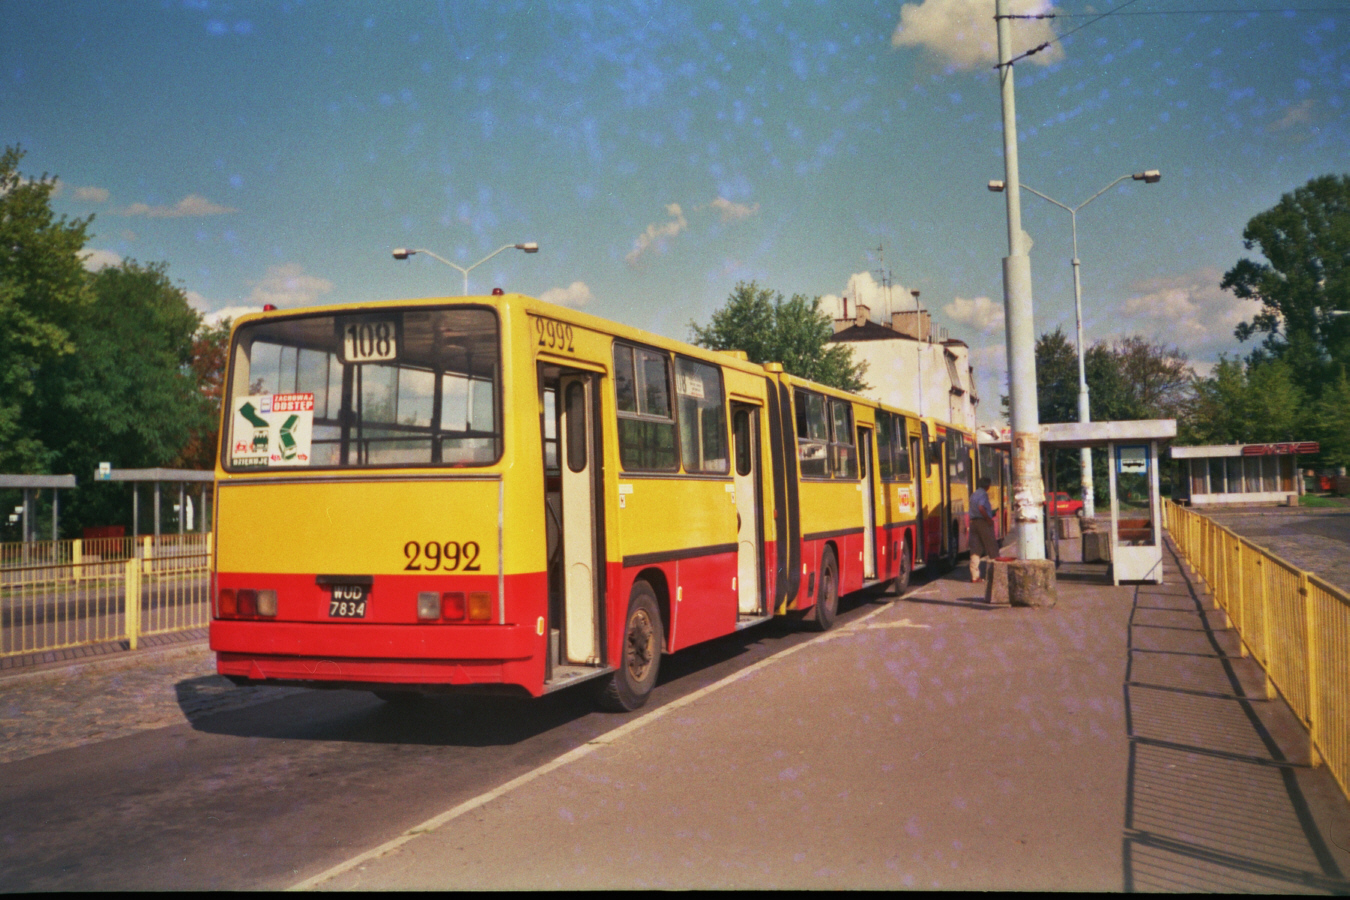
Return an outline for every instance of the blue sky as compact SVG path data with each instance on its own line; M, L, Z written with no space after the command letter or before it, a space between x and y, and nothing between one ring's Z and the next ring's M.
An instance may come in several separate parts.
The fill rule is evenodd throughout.
M25 172L59 175L58 212L94 216L91 266L124 258L163 262L202 312L459 294L461 274L426 257L394 262L393 247L426 248L467 267L504 244L537 240L540 253L505 252L472 272L471 291L501 287L567 303L630 324L686 339L690 320L705 322L740 279L837 303L840 294L884 306L876 280L882 246L895 309L912 308L909 291L974 352L982 397L981 422L996 423L1004 384L1000 259L1007 253L1004 199L985 188L1003 175L999 90L993 74L993 0L792 3L291 2L0 0L0 140L26 149ZM1067 35L1015 67L1022 180L1072 207L1124 173L1159 168L1159 185L1124 181L1078 214L1087 338L1140 334L1181 346L1203 371L1222 352L1243 352L1231 329L1252 311L1218 289L1219 278L1245 253L1240 237L1247 220L1314 176L1350 171L1350 5L1342 0L1136 0L1132 3L1025 0L1014 7L1063 17L1014 23L1014 46L1024 49ZM1025 194L1038 331L1074 326L1069 215Z

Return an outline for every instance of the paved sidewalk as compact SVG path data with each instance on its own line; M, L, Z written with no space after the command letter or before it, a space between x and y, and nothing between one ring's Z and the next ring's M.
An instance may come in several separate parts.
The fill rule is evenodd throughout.
M105 741L143 731L191 722L208 715L275 699L303 689L237 687L215 672L215 657L207 647L204 628L196 639L164 643L135 651L59 659L39 665L11 668L0 673L0 764L58 750Z
M614 719L626 731L594 742L564 764L416 830L318 886L325 889L868 888L1202 891L1350 892L1350 807L1324 771L1307 768L1307 738L1282 703L1264 701L1259 673L1196 593L1169 553L1166 586L1117 587L1088 583L1082 566L1062 568L1059 606L1043 610L990 608L953 576L925 585L909 597L769 662L719 689L645 718Z

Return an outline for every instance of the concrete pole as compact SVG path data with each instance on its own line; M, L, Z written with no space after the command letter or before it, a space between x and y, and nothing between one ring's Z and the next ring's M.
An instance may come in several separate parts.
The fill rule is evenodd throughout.
M1033 304L1030 262L1020 216L1020 190L1013 73L1007 0L996 0L996 20L1002 105L1009 254L1003 261L1013 479L1013 513L1018 555L1023 560L1045 560L1045 544L1042 519L1044 490L1041 478L1040 427L1038 417Z
M52 501L52 541L55 542L59 540L59 489L53 488L52 492L53 496Z
M133 498L133 539L139 536L139 483L132 481Z
M158 542L161 531L161 483L157 480L154 484L154 536Z

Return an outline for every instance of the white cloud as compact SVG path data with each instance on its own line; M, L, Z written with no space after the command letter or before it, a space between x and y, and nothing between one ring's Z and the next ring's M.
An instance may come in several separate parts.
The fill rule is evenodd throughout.
M95 272L106 267L114 267L120 265L123 258L113 251L100 249L89 249L81 254L83 266L87 271Z
M317 276L305 274L301 265L291 264L269 267L266 275L261 281L252 283L253 288L246 302L255 305L271 304L279 308L291 308L317 304L322 296L330 292L333 287L332 282Z
M984 335L1003 331L1005 324L1005 312L1003 304L992 300L986 296L980 296L973 299L954 298L953 302L944 306L942 311L951 321L972 327Z
M709 204L720 212L722 222L738 221L754 215L759 211L759 204L748 205L736 203L719 196Z
M1287 108L1282 117L1266 126L1266 131L1271 132L1285 131L1300 126L1311 124L1313 117L1314 101L1309 98Z
M258 306L237 305L226 307L203 315L203 321L207 324L213 326L219 325L222 320L227 319L233 320L247 313L261 312L262 308Z
M908 3L902 6L900 21L891 37L894 47L921 47L953 70L966 70L991 67L997 63L997 38L991 0L923 0L919 3ZM1049 40L1050 46L1029 57L1029 61L1042 65L1048 65L1065 57L1061 45L1054 41L1055 34L1048 19L1018 19L1010 22L1014 57ZM1015 15L1047 14L1053 8L1051 0L1012 0L1009 11Z
M842 295L828 294L821 297L821 308L834 318L854 317L858 303L870 308L870 318L875 321L886 321L888 313L915 309L915 304L910 291L900 284L893 284L888 288L876 281L872 273L866 271L850 275ZM843 301L846 297L849 302L845 310Z
M689 227L679 203L671 203L666 206L667 214L671 217L671 221L661 224L651 223L643 233L635 239L633 249L625 258L628 263L635 264L654 244L659 249L663 248L665 241L678 235Z
M73 195L73 200L102 203L107 201L110 196L109 189L91 186L75 187Z
M1150 339L1176 346L1193 358L1202 359L1214 358L1221 352L1237 352L1239 348L1233 331L1240 322L1250 319L1260 308L1259 302L1240 299L1219 287L1222 276L1218 269L1206 268L1183 274L1142 280L1131 285L1133 293L1120 307L1117 322L1122 334L1138 333Z
M220 205L198 195L190 194L172 206L151 206L144 203L133 203L121 213L127 216L144 216L154 218L196 217L235 213L237 209Z
M538 298L544 301L574 308L581 308L590 303L594 298L589 287L583 281L575 281L565 287L554 287L543 292Z

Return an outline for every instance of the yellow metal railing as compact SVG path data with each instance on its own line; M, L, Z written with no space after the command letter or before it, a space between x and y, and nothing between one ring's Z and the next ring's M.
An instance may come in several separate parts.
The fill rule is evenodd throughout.
M211 565L209 535L172 536L169 540L135 539L108 539L89 548L90 541L30 542L26 553L4 553L5 568L0 569L0 658L125 639L134 650L140 637L202 627L208 624ZM26 559L30 565L14 564Z
M1313 766L1324 762L1346 796L1350 798L1350 595L1310 573L1305 572L1198 513L1167 501L1164 506L1164 524L1184 559L1201 579L1238 633L1242 655L1250 654L1266 672L1266 690L1271 699L1277 690L1309 732Z

